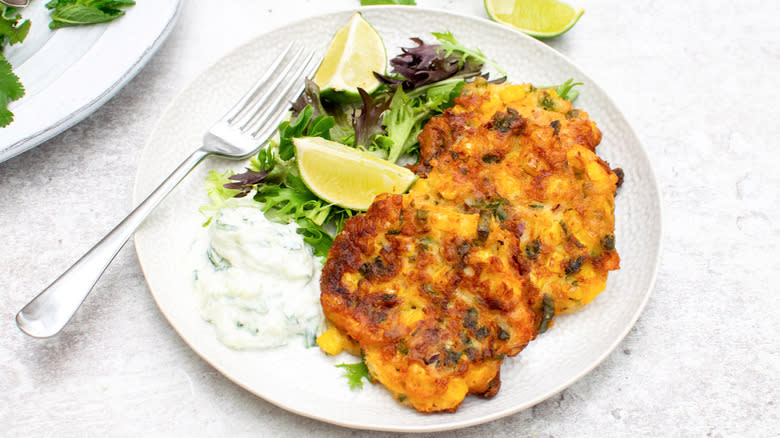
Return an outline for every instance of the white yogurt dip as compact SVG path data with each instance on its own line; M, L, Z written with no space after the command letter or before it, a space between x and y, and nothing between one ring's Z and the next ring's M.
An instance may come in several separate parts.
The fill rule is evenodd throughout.
M194 247L198 259L194 273L194 284L202 318L214 324L219 341L234 349L254 349L285 345L289 338L302 334L306 347L315 345L315 339L324 319L321 311L319 282L321 263L296 231L296 224L282 225L268 221L257 203L249 199L231 199L214 215L207 230Z

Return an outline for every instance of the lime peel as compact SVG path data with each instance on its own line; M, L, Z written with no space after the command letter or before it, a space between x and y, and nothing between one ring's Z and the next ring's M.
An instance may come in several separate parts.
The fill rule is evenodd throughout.
M539 38L550 38L561 35L571 29L578 21L585 11L581 8L576 8L557 0L484 0L485 9L491 20L507 25L527 34Z
M357 89L361 88L370 93L377 89L380 85L379 80L374 77L373 72L383 73L386 71L387 59L386 50L382 38L370 24L357 12L351 16L349 22L337 31L329 44L320 66L314 76L313 81L320 87L322 97L328 100L339 102L348 102L360 100Z

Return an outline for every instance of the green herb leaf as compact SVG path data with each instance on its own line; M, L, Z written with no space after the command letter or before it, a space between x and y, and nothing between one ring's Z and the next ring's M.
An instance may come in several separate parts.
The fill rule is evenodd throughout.
M343 376L347 378L351 389L353 390L358 389L362 389L363 385L363 378L370 382L370 376L365 362L361 361L361 362L350 364L343 363L335 366L346 370Z
M20 24L21 14L15 13L16 9L4 5L0 5L0 52L7 45L13 45L22 42L27 36L31 27L31 23L28 19L21 23Z
M72 26L102 23L111 21L121 16L125 13L121 8L129 7L135 5L135 1L129 0L52 0L46 4L46 7L52 11L51 16L52 21L49 24L50 29L55 29Z
M0 127L4 127L9 125L13 121L14 117L13 113L7 108L10 102L21 98L26 93L18 77L13 73L11 64L0 54Z
M378 5L416 5L415 0L361 0L361 6Z
M572 89L576 86L582 85L584 84L580 82L576 82L571 78L559 85L538 86L535 88L544 89L554 89L559 97L563 99L568 100L572 103L579 95L579 91Z
M77 4L59 6L51 15L52 20L49 25L50 29L55 29L72 26L108 22L113 20L123 13L117 15L107 13L99 9Z
M29 20L19 23L22 16L16 13L16 9L4 5L0 5L0 127L8 126L14 120L14 115L8 108L9 103L24 96L25 90L18 76L14 73L11 65L1 53L4 48L8 45L13 45L22 42L27 36L29 32L31 24Z
M571 78L562 84L556 87L554 87L558 96L563 99L568 100L573 102L579 95L579 91L573 90L574 86L583 85L583 82L574 82Z

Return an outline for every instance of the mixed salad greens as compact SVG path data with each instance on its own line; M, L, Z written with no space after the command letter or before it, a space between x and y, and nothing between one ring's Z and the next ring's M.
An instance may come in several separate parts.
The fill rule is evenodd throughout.
M292 118L279 126L279 138L251 159L246 171L239 173L211 171L205 184L213 205L203 209L219 209L227 198L252 194L270 220L282 223L297 222L299 233L319 257L325 257L335 234L341 231L345 220L358 212L327 203L311 192L301 179L295 160L292 138L308 136L319 136L364 151L391 162L415 162L419 146L417 137L428 120L451 107L467 80L480 76L485 65L495 65L481 51L468 48L459 43L451 32L433 33L439 43L429 45L418 38L411 38L416 47L402 48L402 53L390 60L391 74L373 73L382 85L371 94L359 88L361 101L356 103L335 103L322 98L318 86L308 79L304 92L292 106ZM504 76L494 82L504 82Z
M22 21L22 17L15 8L0 4L0 127L8 126L13 120L14 115L8 108L8 104L24 96L25 90L18 77L13 71L12 67L3 54L5 47L23 42L29 33L32 24L29 19ZM123 8L135 5L135 1L131 0L51 0L44 6L51 11L51 21L48 27L53 30L65 27L109 22L125 14Z
M335 236L340 232L346 219L359 212L328 203L311 192L301 178L295 160L292 138L317 136L368 152L391 162L416 162L419 145L417 138L428 120L454 105L454 101L467 81L479 76L489 77L482 69L488 64L502 75L495 83L503 82L506 78L505 73L479 50L462 46L451 32L431 32L438 42L430 45L419 38L410 38L417 46L401 49L402 53L390 60L391 74L372 73L383 85L371 94L359 88L361 101L357 103L336 103L323 99L317 84L307 79L305 90L292 107L292 118L279 126L279 138L252 158L243 173L211 171L206 179L206 188L213 205L205 207L201 211L220 209L226 199L252 194L270 220L285 224L293 222L298 224L298 232L312 248L316 256L325 258ZM579 84L569 80L555 88L560 97L573 101L579 93L572 88Z

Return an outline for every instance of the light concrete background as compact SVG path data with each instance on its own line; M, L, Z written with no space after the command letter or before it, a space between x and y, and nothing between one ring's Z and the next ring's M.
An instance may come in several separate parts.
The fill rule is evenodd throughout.
M571 32L548 42L588 72L615 100L634 126L654 165L664 198L664 256L656 287L647 309L622 344L598 368L561 393L528 410L502 420L454 432L429 435L469 437L502 436L566 437L597 436L780 436L780 295L774 278L780 259L778 144L780 140L780 85L780 3L755 0L737 2L720 0L668 1L578 0L587 12ZM123 249L71 323L58 338L42 341L26 337L14 327L13 316L23 305L116 224L131 209L131 190L141 149L166 105L200 71L250 38L306 16L358 7L358 0L229 0L225 1L186 0L181 18L169 39L144 70L115 97L83 122L32 150L0 165L0 434L7 436L348 436L370 434L325 424L283 411L234 385L189 350L159 313L147 289L131 243ZM418 5L485 17L481 0L418 0Z

